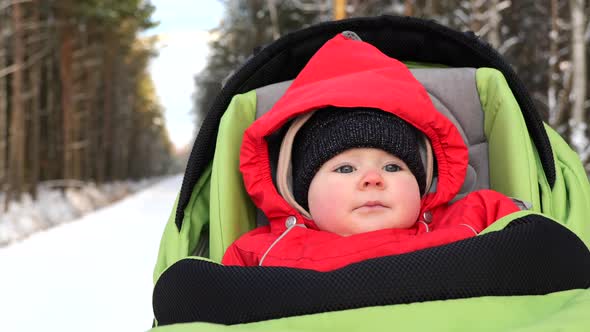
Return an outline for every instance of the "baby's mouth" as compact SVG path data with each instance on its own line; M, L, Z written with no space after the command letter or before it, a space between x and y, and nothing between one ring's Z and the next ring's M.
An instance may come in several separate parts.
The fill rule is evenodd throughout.
M364 210L375 210L387 208L389 207L379 201L368 201L364 203L356 208L355 210L363 209Z

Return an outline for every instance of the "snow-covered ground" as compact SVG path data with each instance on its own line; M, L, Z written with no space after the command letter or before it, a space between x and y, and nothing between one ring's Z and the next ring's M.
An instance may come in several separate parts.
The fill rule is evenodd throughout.
M5 211L4 206L5 194L0 191L0 247L13 243L39 231L53 227L60 224L74 220L93 211L111 204L158 181L157 177L138 181L118 181L97 185L91 182L85 182L73 180L64 180L44 181L38 185L36 200L28 193L23 194L20 200L10 202Z
M176 195L180 189L182 176L175 176L166 179L136 194L107 207L89 214L78 220L33 235L22 241L0 249L0 330L9 332L20 331L144 331L151 327L152 311L151 304L152 274L164 225L168 218Z

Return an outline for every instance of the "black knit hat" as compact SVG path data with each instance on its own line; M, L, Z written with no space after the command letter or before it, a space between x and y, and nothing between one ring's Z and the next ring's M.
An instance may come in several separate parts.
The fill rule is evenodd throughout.
M423 164L420 157L417 130L409 124L395 115L381 110L368 108L350 108L329 107L318 110L303 126L296 135L293 143L292 156L293 193L296 201L308 211L308 192L311 181L317 172L325 162L340 153L352 148L377 148L389 152L404 161L417 180L421 195L424 194L426 178Z

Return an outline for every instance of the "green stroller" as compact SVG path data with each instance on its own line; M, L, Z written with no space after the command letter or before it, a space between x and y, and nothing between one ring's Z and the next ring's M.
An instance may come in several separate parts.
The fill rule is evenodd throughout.
M473 35L454 31L430 21L412 18L384 16L325 23L287 35L261 50L229 79L209 111L192 150L180 193L165 229L154 274L154 331L239 330L258 331L285 330L382 330L395 328L418 330L499 330L538 331L569 330L584 331L590 329L590 223L585 219L590 206L590 185L578 157L551 128L542 123L524 86L512 70L496 52ZM436 108L457 125L469 150L469 168L459 196L478 189L491 188L514 198L523 209L498 220L476 237L406 254L372 259L327 272L277 267L238 267L219 264L226 248L242 234L266 222L245 191L238 168L240 147L244 130L277 101L310 58L326 41L339 33L358 36L390 56L406 63L428 92ZM269 154L274 157L280 137L268 137Z

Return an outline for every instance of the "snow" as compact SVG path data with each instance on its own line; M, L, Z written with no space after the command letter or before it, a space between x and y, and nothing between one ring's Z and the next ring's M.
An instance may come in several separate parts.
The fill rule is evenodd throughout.
M30 194L23 194L20 200L10 202L6 211L0 212L0 247L22 239L31 234L50 227L79 218L88 213L108 205L157 181L156 178L137 181L117 181L99 185L73 180L56 180L42 182L38 187L37 199L33 200ZM0 203L4 202L5 198L4 193L0 192Z
M572 147L578 154L583 164L587 164L586 163L590 157L590 141L586 134L588 125L582 122L578 122L573 118L569 120L570 128L570 139Z
M73 222L62 224L49 230L37 233L22 241L0 249L0 316L2 320L2 331L144 331L150 329L153 315L151 305L152 273L159 247L160 238L182 181L181 175L165 179L149 188L102 209L89 214Z

